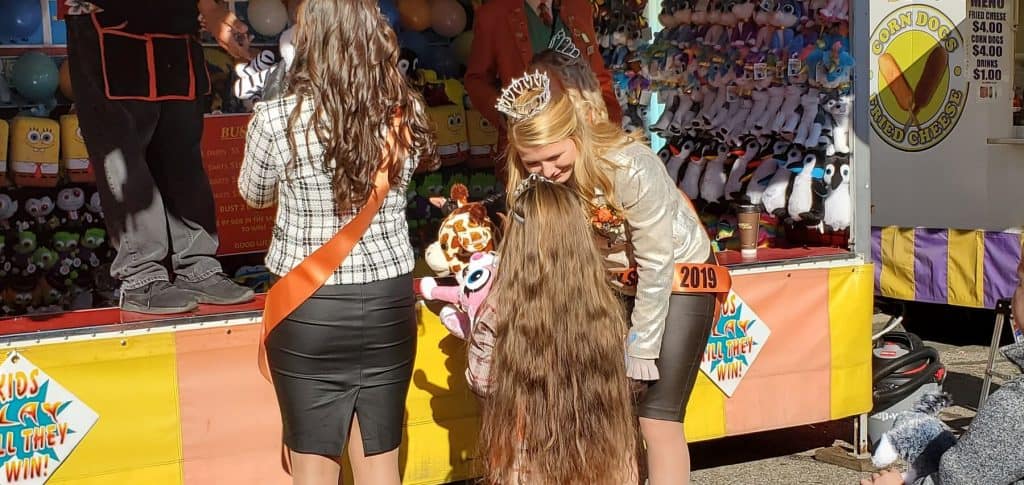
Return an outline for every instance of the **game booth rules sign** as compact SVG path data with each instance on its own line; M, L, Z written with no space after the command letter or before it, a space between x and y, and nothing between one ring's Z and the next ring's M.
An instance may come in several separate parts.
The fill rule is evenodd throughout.
M0 366L0 468L0 484L45 484L55 471L68 457L96 423L98 416L93 410L43 371L17 352L10 352Z

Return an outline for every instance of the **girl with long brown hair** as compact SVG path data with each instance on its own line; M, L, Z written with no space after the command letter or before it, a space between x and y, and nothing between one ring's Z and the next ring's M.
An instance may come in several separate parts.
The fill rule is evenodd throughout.
M521 189L510 199L508 225L501 244L499 266L485 309L475 325L470 344L470 366L467 373L471 387L484 397L480 448L488 482L496 484L579 485L613 485L636 484L635 456L636 436L632 406L623 355L626 327L622 306L606 280L601 257L592 240L583 201L571 189L536 176L522 183Z
M621 128L600 115L600 107L592 100L589 109L579 104L588 100L578 90L586 88L586 83L572 83L569 75L555 82L542 72L524 76L505 89L498 106L509 118L508 179L511 187L536 173L572 188L598 208L591 213L595 223L592 232L608 272L607 276L628 302L630 328L626 341L626 374L643 390L637 410L645 447L650 485L687 484L689 479L689 455L682 425L688 400L694 385L714 316L715 298L712 293L674 293L674 280L676 264L714 264L710 241L692 205L676 187L660 158L648 147L629 139ZM557 71L580 70L567 64ZM634 276L623 281L621 272ZM502 262L501 270L513 270ZM565 89L550 89L560 83ZM508 309L496 307L498 314Z
M305 0L298 6L294 61L287 74L285 96L257 104L248 129L246 151L238 183L242 195L253 207L279 206L266 262L270 272L282 277L337 234L369 200L378 168L387 163L391 186L370 225L341 265L333 271L326 283L271 331L264 342L283 423L283 441L290 451L292 476L296 484L339 484L341 455L346 445L356 484L399 485L398 449L403 435L404 408L417 344L412 275L414 260L405 217L405 188L419 160L437 158L420 96L410 89L398 67L399 49L396 37L374 0Z

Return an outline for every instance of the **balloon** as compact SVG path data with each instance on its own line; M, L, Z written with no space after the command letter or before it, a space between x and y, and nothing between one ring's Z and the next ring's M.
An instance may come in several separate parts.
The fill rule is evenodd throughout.
M68 99L74 101L74 97L69 69L69 63L66 59L61 65L59 71L59 88L62 94Z
M30 37L40 29L42 20L40 2L32 0L0 0L0 11L4 12L0 17L4 17L0 22L0 40L21 40Z
M43 53L38 51L32 51L21 55L16 61L12 70L12 83L14 88L25 98L31 101L40 103L52 98L59 84L59 74L58 69L54 61Z
M247 13L249 23L257 33L269 37L277 35L285 28L288 18L287 10L283 3L279 0L250 0L249 3Z
M473 35L472 31L467 31L456 37L452 43L451 47L459 61L464 64L468 64L468 60L470 55L473 39Z
M430 52L428 39L420 32L404 31L398 34L399 45L414 52L422 59Z
M402 27L408 30L417 32L425 30L431 26L431 10L426 0L398 0L398 9L400 16L400 22Z
M391 26L396 31L398 31L400 27L400 17L397 5L396 5L394 0L380 0L379 7Z
M436 71L439 77L446 77L450 78L459 76L460 66L456 59L453 51L448 46L437 46L428 50L425 59L421 59L421 65L428 69Z
M446 37L455 37L465 30L466 26L466 13L463 7L455 0L433 0L431 11L431 26L435 32Z

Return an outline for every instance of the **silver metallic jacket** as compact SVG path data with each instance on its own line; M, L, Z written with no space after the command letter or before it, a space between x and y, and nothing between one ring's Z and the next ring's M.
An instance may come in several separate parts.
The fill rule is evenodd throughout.
M618 167L612 179L619 205L624 209L625 229L618 235L596 235L598 248L605 257L606 269L619 270L631 267L637 268L638 282L635 288L615 284L619 292L636 297L631 319L632 327L627 339L629 356L641 359L655 359L659 357L669 304L675 262L705 263L709 257L711 248L709 238L694 209L670 178L663 162L650 148L638 142L604 155ZM604 203L599 194L598 204Z

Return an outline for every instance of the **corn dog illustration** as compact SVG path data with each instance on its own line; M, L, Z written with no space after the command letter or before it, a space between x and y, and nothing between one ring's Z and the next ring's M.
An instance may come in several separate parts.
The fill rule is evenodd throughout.
M914 103L912 112L915 117L930 103L948 68L948 55L945 48L941 44L936 44L930 51L926 61L922 75L914 91Z
M896 60L891 54L887 52L881 55L878 60L879 71L888 88L895 98L901 109L905 111L909 114L913 114L915 95Z

